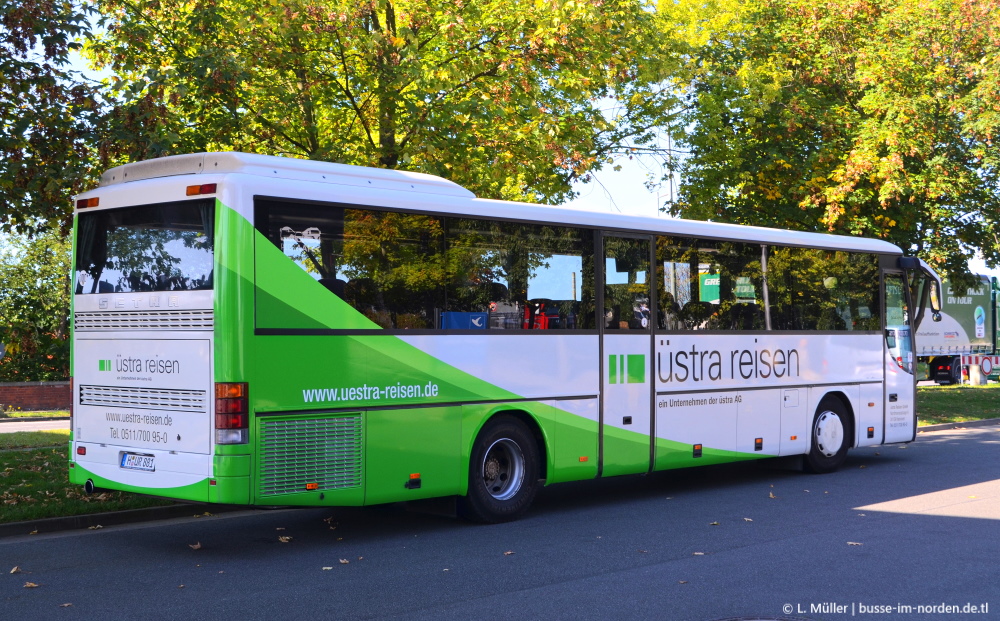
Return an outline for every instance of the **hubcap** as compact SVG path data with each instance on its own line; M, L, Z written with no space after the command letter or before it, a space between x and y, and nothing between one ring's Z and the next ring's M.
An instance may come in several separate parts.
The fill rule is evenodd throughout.
M504 438L496 441L488 448L484 456L481 471L485 488L492 497L498 500L506 500L516 495L522 484L524 473L524 457L518 445L512 440Z
M824 411L817 418L814 429L814 438L817 449L826 457L831 457L837 454L840 450L843 444L844 436L844 429L843 424L839 416L835 413L831 411Z

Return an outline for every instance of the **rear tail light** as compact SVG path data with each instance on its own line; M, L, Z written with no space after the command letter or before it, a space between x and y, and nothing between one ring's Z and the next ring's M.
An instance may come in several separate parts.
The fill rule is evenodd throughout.
M249 439L248 383L215 383L215 428L216 444L247 444Z
M210 184L192 185L186 187L186 196L193 196L209 194L213 194L217 192L217 184Z

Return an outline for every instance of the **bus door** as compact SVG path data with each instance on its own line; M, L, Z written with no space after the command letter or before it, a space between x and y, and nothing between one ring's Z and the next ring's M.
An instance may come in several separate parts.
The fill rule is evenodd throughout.
M915 437L916 425L915 400L916 396L914 340L913 316L908 287L903 272L883 271L883 294L885 319L884 330L885 373L884 396L884 432L883 441L887 443L912 441Z
M653 395L652 370L652 331L654 319L651 313L651 239L647 237L629 237L604 235L601 242L603 250L603 294L601 298L601 356L602 378L601 405L601 476L648 472L650 468L652 428L651 408Z

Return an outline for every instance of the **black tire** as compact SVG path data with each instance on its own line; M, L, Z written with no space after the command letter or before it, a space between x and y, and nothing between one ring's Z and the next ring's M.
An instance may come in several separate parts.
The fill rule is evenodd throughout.
M492 523L511 521L521 517L529 508L539 488L539 452L535 439L525 424L513 417L501 416L489 421L480 432L473 446L469 467L469 486L467 495L460 499L459 508L462 516L473 521Z
M936 366L940 371L940 367L946 365L950 367L950 371L947 371L948 377L943 380L935 380L940 385L951 385L960 383L962 379L961 358L959 357L953 357L955 358L950 358L945 362L935 362Z
M844 462L851 442L852 421L842 402L835 397L826 397L819 403L811 428L811 441L810 450L805 459L805 469L809 472L820 474L832 472L838 469Z

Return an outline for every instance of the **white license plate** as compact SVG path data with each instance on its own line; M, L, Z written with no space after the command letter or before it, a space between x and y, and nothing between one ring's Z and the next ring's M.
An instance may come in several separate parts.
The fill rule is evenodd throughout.
M148 471L155 471L154 460L154 456L130 453L123 453L121 463L121 468Z

